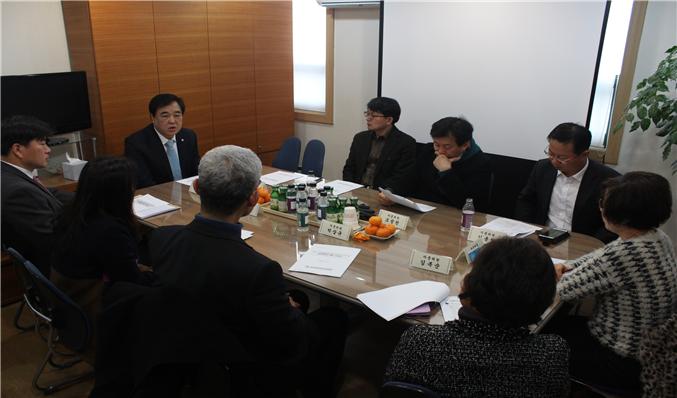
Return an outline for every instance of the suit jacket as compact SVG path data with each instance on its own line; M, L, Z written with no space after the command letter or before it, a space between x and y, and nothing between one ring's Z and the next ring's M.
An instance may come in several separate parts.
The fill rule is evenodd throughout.
M125 155L135 163L137 168L137 188L160 184L174 180L165 149L152 124L150 124L141 130L136 132L125 139ZM182 128L176 135L177 149L183 178L194 176L198 174L199 156L198 152L197 137L193 130Z
M393 126L391 130L378 160L374 175L373 188L389 188L398 195L410 195L416 175L416 166L415 162L416 152L416 143L413 138ZM349 154L343 169L343 180L360 183L366 168L371 146L373 131L363 131L355 135L351 145Z
M148 265L153 266L159 283L197 293L203 306L215 314L226 327L234 333L252 356L260 364L290 367L304 360L310 351L311 341L317 331L302 312L292 307L289 303L281 268L279 264L258 253L242 240L239 232L228 231L210 220L198 218L186 226L172 226L159 228L152 232L148 240Z
M475 209L482 212L488 211L490 185L492 172L489 159L481 150L466 159L460 159L452 164L452 169L441 173L434 167L433 162L436 157L432 144L425 144L417 156L417 168L418 172L417 189L413 196L422 199L460 208L465 204L466 198L473 198Z
M572 221L572 231L596 237L606 243L615 239L616 235L605 229L599 209L599 201L602 183L609 178L621 175L614 170L593 160L589 160L589 164L581 182L574 206ZM526 185L519 195L516 206L515 217L526 222L535 223L545 226L548 216L551 196L557 175L557 171L547 158L537 162Z
M73 193L60 191L53 189L48 189L37 183L17 169L3 162L1 167L2 183L2 238L3 244L16 249L27 259L35 264L45 275L49 275L49 263L53 240L53 233L56 221L62 210L64 203L73 199Z

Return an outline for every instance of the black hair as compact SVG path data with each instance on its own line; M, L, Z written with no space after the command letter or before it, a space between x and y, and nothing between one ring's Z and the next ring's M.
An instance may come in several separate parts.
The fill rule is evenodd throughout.
M636 171L621 176L609 179L604 182L600 202L602 209L602 213L606 219L614 224L627 226L641 230L646 230L657 227L669 219L672 209L672 195L670 185L667 179L655 173Z
M19 144L26 147L32 140L43 140L54 134L54 130L45 122L33 116L19 115L15 115L3 120L1 128L1 154L6 157L9 153L11 148L14 144Z
M434 138L453 137L458 146L464 145L464 144L472 139L473 125L463 118L453 117L446 117L439 120L432 125L430 135Z
M548 140L553 139L564 144L573 143L574 149L576 156L589 149L591 143L592 135L588 129L575 123L566 122L568 123L562 123L555 127L548 135Z
M182 113L185 113L185 104L182 98L170 93L162 93L153 97L150 101L148 107L151 116L155 116L156 113L159 108L167 106L175 102L179 105Z
M531 239L506 237L491 241L481 248L472 268L464 280L464 293L470 298L472 306L487 319L501 326L511 328L527 326L540 320L540 316L553 302L556 289L556 277L552 261L549 255L537 241Z
M129 227L130 231L135 234L137 224L132 208L135 186L135 171L134 164L125 157L100 157L87 163L81 172L75 197L71 205L67 207L59 221L57 229L60 239L67 241L73 238L75 234L88 224L92 217L99 215L105 215L113 217Z
M393 125L400 119L401 110L398 102L394 99L386 97L376 97L369 101L367 105L367 109L374 112L378 112L382 114L387 117L393 117Z

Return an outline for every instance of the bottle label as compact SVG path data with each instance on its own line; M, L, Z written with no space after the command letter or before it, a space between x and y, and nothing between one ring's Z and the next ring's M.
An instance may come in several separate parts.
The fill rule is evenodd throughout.
M282 212L287 212L287 204L286 200L279 200L278 203L278 210Z
M325 206L319 206L317 209L317 218L321 220L326 219L327 217L327 207Z
M472 221L474 213L465 213L465 211L462 215L462 227L465 228L470 229L470 228L472 225Z
M307 227L309 224L309 218L308 213L297 213L298 226L301 227Z
M275 210L279 210L278 198L271 198L270 205L270 209Z
M310 196L308 199L309 206L309 210L315 210L316 208L316 197Z
M287 204L288 212L295 212L296 210L296 203L295 199L287 199Z

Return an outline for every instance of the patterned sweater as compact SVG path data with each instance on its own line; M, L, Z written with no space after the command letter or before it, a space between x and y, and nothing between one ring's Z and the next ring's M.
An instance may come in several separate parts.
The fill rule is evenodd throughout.
M463 317L461 308L461 319L441 325L416 325L405 331L391 358L385 374L385 381L403 381L425 386L437 392L443 397L560 397L568 395L569 382L568 367L568 346L563 339L555 335L530 335L527 329L505 329L490 323Z
M650 330L666 321L671 315L672 304L677 298L677 265L674 249L669 237L660 230L653 230L643 235L629 240L618 239L597 250L574 261L567 266L575 268L564 275L558 284L559 298L568 301L594 295L596 302L593 315L587 324L591 333L602 345L610 348L620 355L637 359L641 337Z

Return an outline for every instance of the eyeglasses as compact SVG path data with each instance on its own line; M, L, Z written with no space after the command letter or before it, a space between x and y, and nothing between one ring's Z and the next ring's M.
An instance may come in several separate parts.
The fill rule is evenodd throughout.
M550 148L546 147L543 152L545 152L543 153L549 157L547 158L553 159L562 164L564 164L575 158L577 156L558 156L551 152Z
M374 118L383 117L387 117L387 116L376 114L370 111L365 111L363 114L365 118Z

